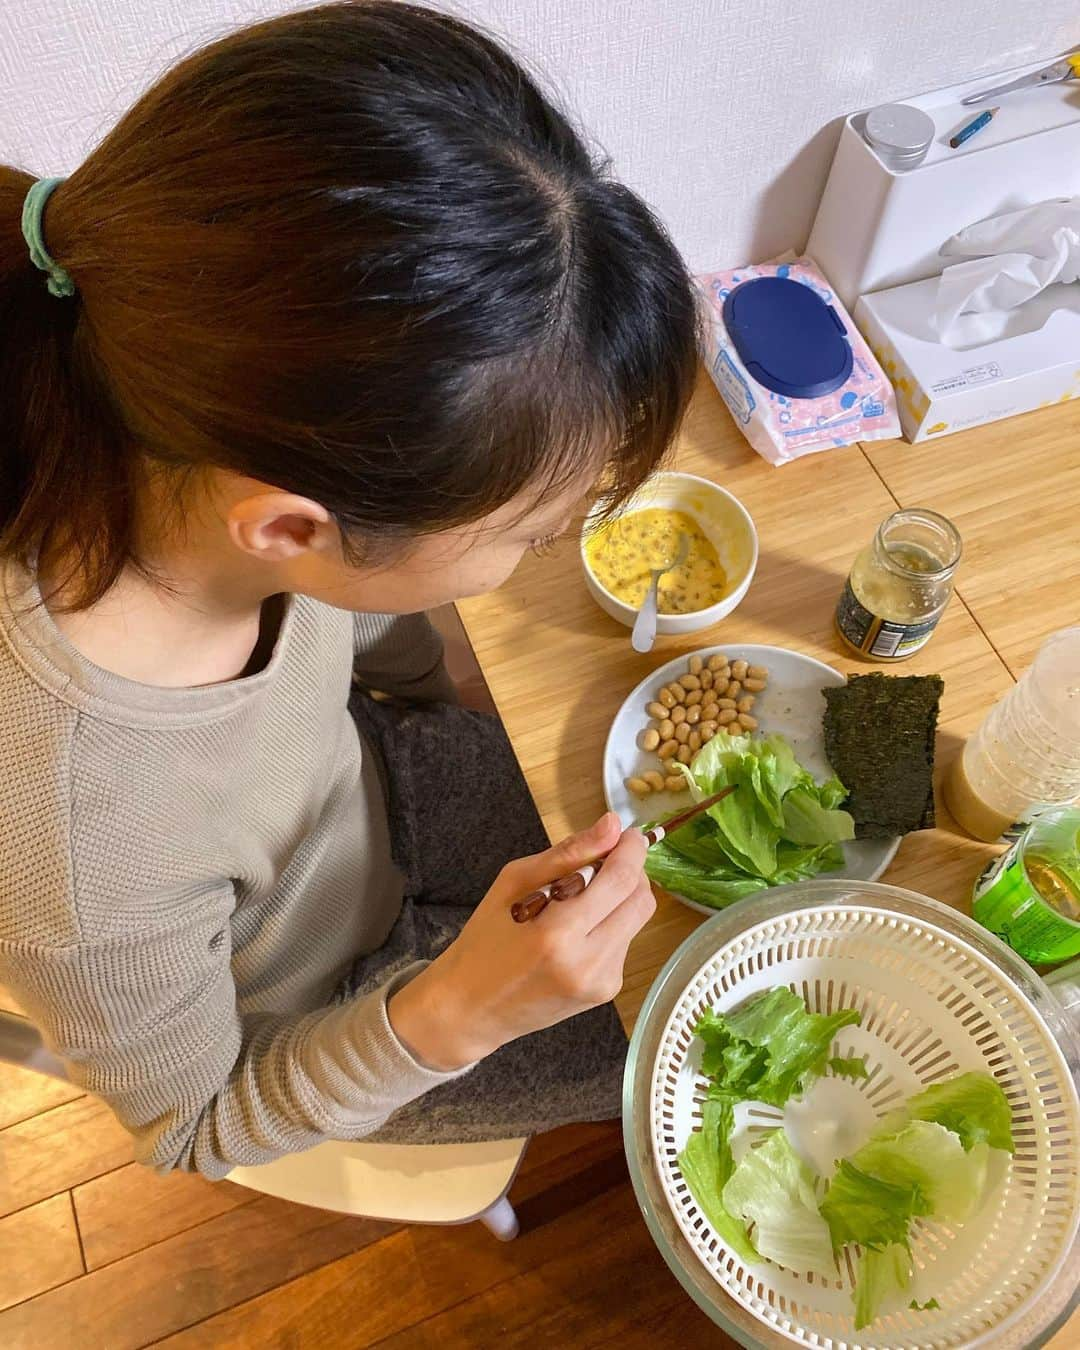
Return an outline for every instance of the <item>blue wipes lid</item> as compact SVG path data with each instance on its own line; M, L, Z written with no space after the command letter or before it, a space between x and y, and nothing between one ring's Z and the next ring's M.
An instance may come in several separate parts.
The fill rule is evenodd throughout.
M852 372L853 356L844 325L835 310L807 285L783 277L762 277L748 280L732 289L723 303L723 321L739 356L751 377L767 389L790 398L821 398L844 384Z

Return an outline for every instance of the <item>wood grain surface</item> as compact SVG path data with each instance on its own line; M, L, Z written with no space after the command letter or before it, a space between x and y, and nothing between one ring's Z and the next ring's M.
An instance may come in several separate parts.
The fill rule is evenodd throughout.
M904 497L893 490L889 478L860 446L838 449L774 469L759 458L741 436L711 384L702 379L672 465L714 479L736 494L756 520L761 558L748 596L732 615L713 628L683 637L658 639L654 652L643 656L631 651L628 631L599 609L585 590L577 540L564 540L553 557L528 558L500 591L458 605L467 633L550 835L555 839L586 825L605 809L600 772L606 735L618 707L638 681L676 654L715 644L764 643L800 651L846 672L886 669L898 673L940 673L945 681L938 740L937 771L939 781L965 738L1014 680L1008 664L991 643L965 594L983 595L976 581L978 560L993 544L982 540L932 641L910 660L887 666L863 662L842 646L833 629L834 607L854 556L898 503L929 505L949 513L951 503L926 484L912 485L910 468ZM994 850L961 834L948 817L939 795L939 828L907 837L885 879L966 909L974 879ZM632 946L618 1007L628 1028L659 968L701 917L673 900L662 899L655 918ZM998 520L1002 554L1009 555L1010 511L1025 522L1032 509L1031 496L1019 494L1002 503ZM976 443L954 438L935 447L938 457L965 455L969 474L978 475L984 454ZM1031 648L1052 626L1028 608ZM889 443L898 464L918 448ZM954 463L947 481L955 485L962 476ZM1080 611L1080 587L1073 585L1073 608ZM1060 409L1053 412L1067 428L1074 423Z

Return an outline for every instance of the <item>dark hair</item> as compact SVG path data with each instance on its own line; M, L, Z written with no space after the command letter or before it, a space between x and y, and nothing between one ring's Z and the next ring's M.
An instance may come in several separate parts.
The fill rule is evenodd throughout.
M55 299L30 261L18 220L30 176L0 168L0 551L29 563L44 550L73 561L78 606L101 598L126 564L138 564L133 505L145 464L218 466L316 499L334 514L346 537L372 547L479 518L531 486L541 493L595 467L608 503L619 503L657 464L677 428L695 372L695 307L686 270L667 235L641 200L594 163L578 136L513 59L489 38L451 17L414 5L371 0L294 13L238 32L185 60L148 92L49 200L43 227L48 250L75 278L75 299Z

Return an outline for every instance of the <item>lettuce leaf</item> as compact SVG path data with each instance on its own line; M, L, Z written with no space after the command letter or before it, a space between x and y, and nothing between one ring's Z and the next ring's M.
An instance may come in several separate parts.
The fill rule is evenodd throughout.
M836 1248L853 1241L863 1245L855 1289L857 1329L870 1324L910 1283L912 1267L907 1235L911 1218L922 1215L953 1224L968 1221L982 1204L987 1192L991 1148L1012 1149L1011 1113L1002 1089L989 1074L965 1073L916 1094L886 1118L866 1143L849 1159L841 1161L820 1208Z
M1009 1101L997 1081L985 1072L973 1071L964 1073L930 1087L910 1098L883 1122L883 1129L894 1128L900 1120L923 1120L937 1123L958 1136L966 1152L981 1143L1010 1153L1014 1152Z
M876 1133L849 1159L854 1167L880 1180L903 1186L915 1186L928 1203L928 1213L946 1222L962 1222L971 1217L984 1195L988 1171L989 1149L985 1143L976 1144L966 1152L958 1135L940 1124L915 1119L894 1135Z
M808 1012L802 999L782 985L754 996L726 1015L708 1009L693 1029L703 1043L702 1072L712 1080L711 1092L741 1100L756 1100L782 1108L791 1097L801 1094L811 1081L825 1072L832 1043L840 1028L860 1022L860 1014L852 1008L829 1015Z
M683 1176L699 1208L715 1232L726 1245L743 1260L751 1263L760 1260L759 1253L748 1236L744 1224L726 1208L722 1197L726 1184L736 1170L729 1140L735 1127L731 1099L710 1099L703 1103L701 1128L691 1134L677 1160Z
M998 1083L987 1073L965 1073L921 1091L888 1116L859 1150L839 1162L821 1204L816 1203L816 1178L779 1128L735 1165L731 1146L735 1103L749 1099L781 1108L825 1071L854 1079L868 1075L862 1056L828 1054L839 1028L861 1021L855 1009L826 1015L809 1013L801 998L783 985L755 995L727 1014L707 1008L693 1030L702 1043L701 1072L710 1080L701 1129L690 1136L678 1162L700 1208L723 1241L745 1261L768 1259L798 1273L835 1274L835 1255L849 1243L861 1246L854 1293L856 1327L861 1330L884 1312L901 1305L914 1277L909 1227L916 1216L957 1224L972 1220L991 1187L990 1164L1013 1146L1009 1103ZM907 1307L937 1308L934 1299Z
M841 1161L819 1209L829 1227L834 1248L838 1250L849 1242L859 1243L865 1248L881 1251L892 1245L907 1246L909 1219L930 1213L929 1203L914 1180L886 1181L866 1173L846 1159Z
M854 1055L843 1057L832 1056L828 1061L828 1066L834 1075L853 1080L867 1079L869 1076L864 1057Z
M783 798L783 836L794 843L816 845L832 842L840 842L854 838L854 822L846 812L826 807L817 792L803 787L795 787Z
M736 790L701 817L677 830L649 851L645 870L652 880L697 902L720 908L769 885L784 884L843 866L842 842L854 838L853 818L838 808L845 796L845 787L834 778L819 785L797 759L789 743L780 735L757 738L717 735L698 752L690 767L676 766L688 779L696 801L732 785Z
M784 1131L777 1128L758 1148L751 1148L735 1169L723 1190L722 1199L726 1211L754 1225L754 1243L760 1255L797 1273L813 1272L828 1278L836 1278L836 1268L828 1227L819 1212L815 1194L815 1175L792 1147Z
M910 1253L906 1245L892 1244L881 1251L867 1250L860 1256L854 1293L855 1301L855 1326L858 1331L872 1323L889 1304L910 1287L913 1272Z
M646 871L652 881L692 901L719 909L766 888L769 884L765 879L752 876L745 871L735 867L726 859L721 863L706 865L688 858L677 852L669 841L666 839L648 849Z

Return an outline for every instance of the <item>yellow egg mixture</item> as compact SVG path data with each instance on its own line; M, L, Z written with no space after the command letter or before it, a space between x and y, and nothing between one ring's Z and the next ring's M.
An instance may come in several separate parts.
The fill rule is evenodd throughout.
M667 614L686 613L705 608L721 599L727 588L727 578L715 548L694 519L684 512L661 508L649 508L627 513L597 531L585 544L588 563L598 581L619 600L636 608L644 602L653 571L677 556L680 533L685 533L690 549L683 564L661 577L658 589L658 612Z

